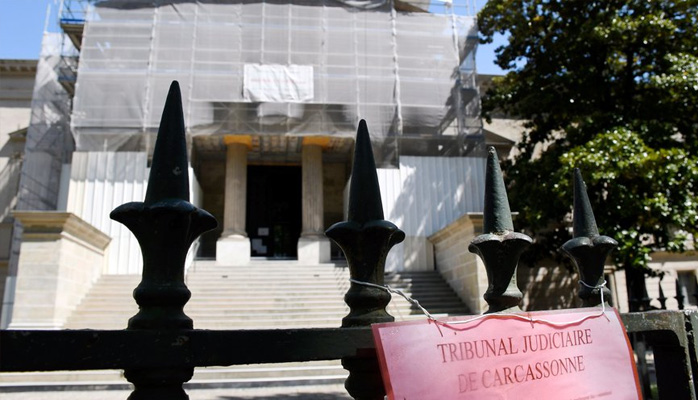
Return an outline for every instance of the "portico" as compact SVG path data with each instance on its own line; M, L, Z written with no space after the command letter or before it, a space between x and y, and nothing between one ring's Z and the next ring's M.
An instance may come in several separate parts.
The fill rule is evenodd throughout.
M206 257L214 256L219 265L246 265L253 257L271 259L297 259L299 263L311 265L330 262L332 245L323 233L328 226L343 219L344 189L348 179L349 160L353 143L353 139L316 136L299 137L228 135L221 137L195 138L192 150L197 156L193 164L201 184L205 204L222 223L215 238L215 254L211 236L202 246L209 249Z

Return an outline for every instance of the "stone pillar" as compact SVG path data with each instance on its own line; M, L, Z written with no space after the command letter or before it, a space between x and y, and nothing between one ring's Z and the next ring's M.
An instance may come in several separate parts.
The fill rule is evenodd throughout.
M317 141L324 138L311 138L304 138L302 153L302 230L298 245L298 262L308 264L316 264L330 261L330 242L324 235L323 184L322 145Z
M324 236L323 203L323 179L322 148L318 145L304 145L302 149L302 236Z
M12 214L23 227L13 308L9 329L61 329L69 316L80 302L103 271L107 260L107 247L111 239L105 234L72 213L52 211L17 211Z
M248 144L244 142L245 137L230 136L225 138L227 147L225 181L225 190L223 232L216 245L216 260L219 265L243 265L250 262L250 242L247 236L245 224L246 220L247 158Z
M232 143L227 146L225 185L225 193L224 228L222 236L226 237L235 235L245 237L247 236L245 227L246 217L246 200L247 178L247 148L244 144L236 143Z

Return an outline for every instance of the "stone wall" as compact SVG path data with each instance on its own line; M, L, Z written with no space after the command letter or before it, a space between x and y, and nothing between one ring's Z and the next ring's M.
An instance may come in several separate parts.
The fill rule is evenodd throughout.
M487 274L482 260L476 254L468 252L468 247L472 240L482 232L482 214L465 214L429 238L434 247L436 268L473 313L480 313L486 311L488 307L483 297L488 285ZM532 267L519 265L517 272L517 285L523 293L522 309L528 311L569 308L581 306L581 302L577 297L577 274L569 271L564 267L549 261L540 263Z
M483 298L488 285L486 271L480 258L476 254L468 252L468 247L473 238L482 231L482 214L465 214L444 228L429 237L429 241L433 244L436 268L451 287L474 314L478 314L487 310L487 305Z
M107 247L110 241L109 237L72 213L27 211L13 213L23 228L13 310L9 329L59 329L105 269Z
M483 297L488 285L486 271L480 258L468 250L469 243L482 231L482 214L466 214L428 238L434 249L435 267L473 313L481 313L488 309ZM552 260L543 260L532 266L519 265L517 271L517 285L523 294L521 308L526 311L534 311L583 307L577 295L579 290L579 277L576 271L572 271ZM676 299L677 283L683 292L685 309L694 309L698 307L698 252L692 250L682 254L662 252L654 252L649 267L659 275L646 278L647 291L651 301L650 306L657 308L661 307L659 289L661 285L667 309L678 309L678 303ZM611 264L607 264L604 272L608 286L612 294L611 304L618 308L620 312L628 312L628 298L626 288L625 274L623 270L617 271ZM663 274L661 280L659 274Z
M578 287L578 273L569 271L564 265L557 265L553 260L545 260L533 266L519 265L517 271L517 284L523 295L521 308L526 311L536 311L582 307L581 300L577 297Z

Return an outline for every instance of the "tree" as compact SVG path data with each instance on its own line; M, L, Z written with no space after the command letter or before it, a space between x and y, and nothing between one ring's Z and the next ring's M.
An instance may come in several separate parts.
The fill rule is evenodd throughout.
M491 42L495 34L509 34L508 44L496 49L496 64L510 72L495 81L483 100L484 117L489 118L495 110L526 120L524 138L518 145L518 154L505 168L513 207L521 212L517 223L538 239L525 261L556 254L556 250L569 236L571 169L581 167L601 232L619 241L619 250L614 253L614 264L626 270L632 295L641 297L650 254L653 250L683 251L691 234L695 246L698 228L698 0L489 0L478 16L482 44Z

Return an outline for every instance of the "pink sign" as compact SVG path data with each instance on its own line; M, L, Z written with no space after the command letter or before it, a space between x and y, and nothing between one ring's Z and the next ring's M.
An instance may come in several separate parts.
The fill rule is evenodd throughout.
M590 308L558 311L523 313L516 315L489 315L475 319L471 317L447 318L436 323L428 320L378 324L372 326L388 398L392 400L468 399L487 400L491 399L580 400L596 399L613 400L641 399L635 363L625 330L616 309Z

